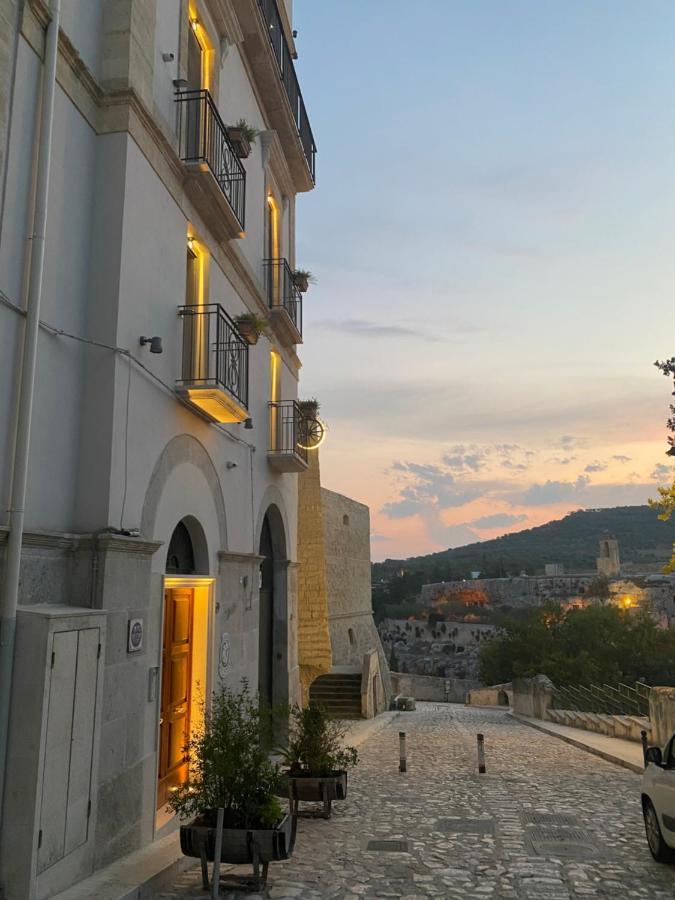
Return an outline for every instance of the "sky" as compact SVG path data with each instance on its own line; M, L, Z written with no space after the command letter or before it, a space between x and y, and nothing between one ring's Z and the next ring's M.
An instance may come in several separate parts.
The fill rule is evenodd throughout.
M321 451L322 483L370 506L372 559L409 557L542 524L576 509L643 503L675 474L664 449L671 385L652 365L675 352L675 2L662 0L294 0L299 78L318 148L316 190L298 198L296 265L312 270L318 281L305 296L301 396L317 396L329 432Z

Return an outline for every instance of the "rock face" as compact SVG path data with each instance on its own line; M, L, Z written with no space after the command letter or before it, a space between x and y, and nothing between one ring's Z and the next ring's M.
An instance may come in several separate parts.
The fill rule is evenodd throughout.
M492 638L497 630L493 625L458 622L440 622L432 625L425 620L403 620L385 619L379 625L379 632L392 669L412 674L441 676L446 678L478 680L478 659L481 646Z

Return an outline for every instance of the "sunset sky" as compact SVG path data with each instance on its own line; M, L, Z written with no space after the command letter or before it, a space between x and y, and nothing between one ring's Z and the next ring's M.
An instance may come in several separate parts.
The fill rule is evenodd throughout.
M319 280L306 296L301 394L318 397L330 431L321 453L323 484L370 505L373 559L421 554L537 525L579 508L642 503L674 475L664 453L670 385L652 364L675 353L675 4L672 0L295 0L299 76L319 150L316 192L299 198L297 264L312 270Z

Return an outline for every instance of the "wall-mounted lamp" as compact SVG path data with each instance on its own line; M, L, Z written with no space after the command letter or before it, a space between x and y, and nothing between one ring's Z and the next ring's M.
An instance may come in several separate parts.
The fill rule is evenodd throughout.
M175 54L172 52L164 52L161 54L163 62L172 62L175 58Z
M161 337L157 336L152 337L148 337L140 336L140 345L144 346L149 343L151 353L160 354L163 352L162 341Z
M198 31L199 25L199 21L197 17L195 17L190 19L190 24L194 32Z
M253 428L253 423L252 418L248 417L250 418L245 419L244 422L244 428L248 430L252 430Z
M238 465L236 462L232 461L227 461L226 464L226 468L229 470L237 467Z
M173 80L173 84L176 89L183 89L188 87L190 82L185 78L177 78Z

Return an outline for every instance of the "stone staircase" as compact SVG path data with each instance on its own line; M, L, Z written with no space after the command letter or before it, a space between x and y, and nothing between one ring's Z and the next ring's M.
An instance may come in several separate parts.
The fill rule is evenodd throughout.
M632 715L614 715L573 710L547 709L547 719L559 724L591 731L613 737L641 742L641 731L645 730L649 736L651 725L649 718Z
M330 717L343 719L362 719L361 696L361 673L330 673L318 677L310 686L310 706L321 706Z

